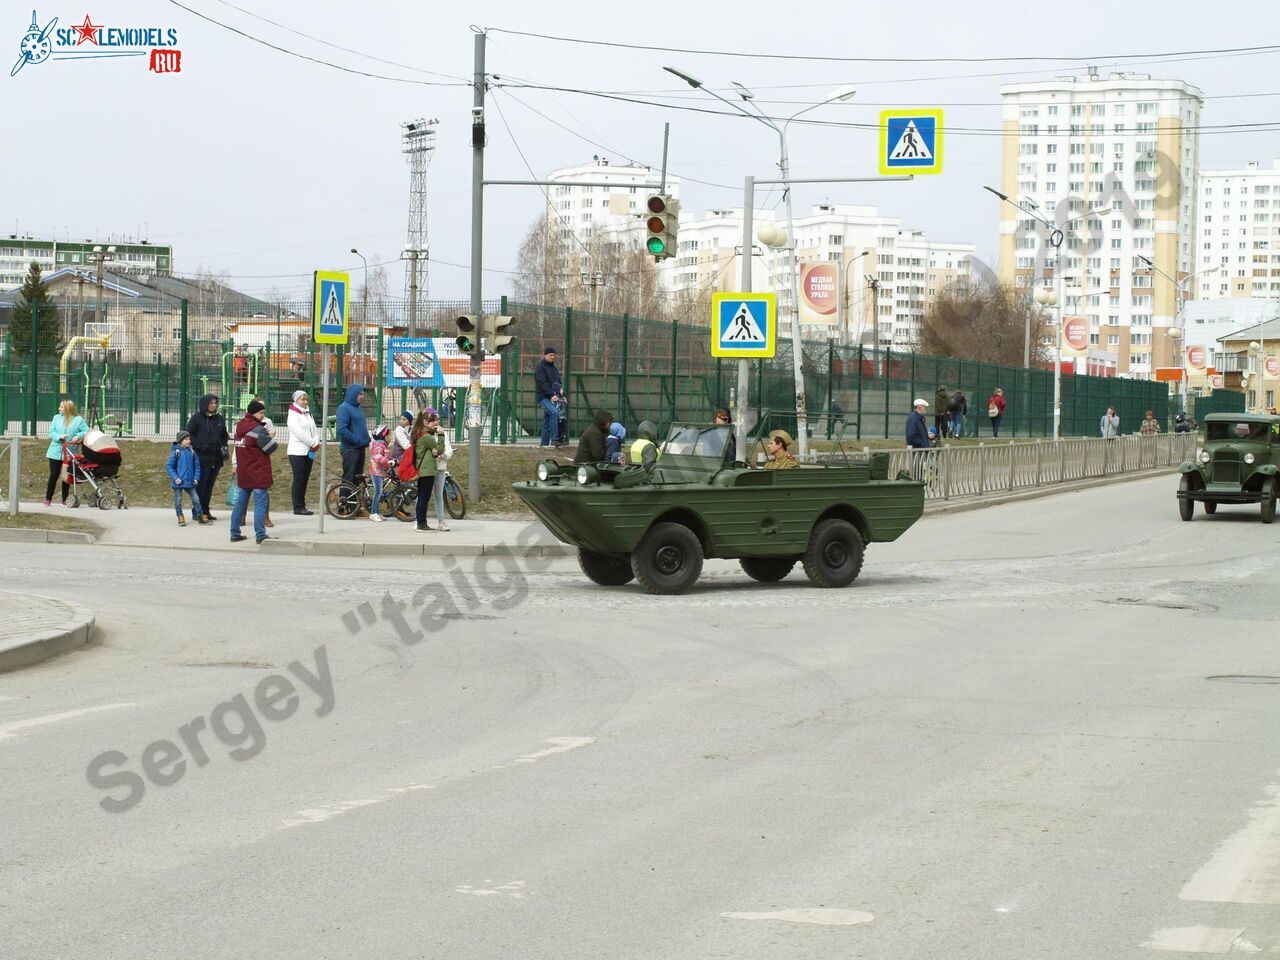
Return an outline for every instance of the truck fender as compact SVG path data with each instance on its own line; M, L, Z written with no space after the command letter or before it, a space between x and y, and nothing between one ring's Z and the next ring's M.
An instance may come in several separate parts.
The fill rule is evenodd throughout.
M1276 465L1272 464L1263 464L1256 467L1254 473L1273 477L1277 475L1278 469Z
M1179 473L1184 474L1195 472L1199 472L1199 464L1194 461L1183 461L1178 468Z

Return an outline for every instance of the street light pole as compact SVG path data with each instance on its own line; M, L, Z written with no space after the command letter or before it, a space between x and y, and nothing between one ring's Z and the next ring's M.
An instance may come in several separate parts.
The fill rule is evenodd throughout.
M851 343L851 325L849 295L849 274L854 263L872 252L868 249L856 255L848 260L844 267L843 286L843 315L840 327L840 336L842 345L847 346Z
M1167 333L1172 339L1181 341L1178 352L1178 365L1183 374L1179 382L1180 405L1184 411L1186 407L1187 388L1185 370L1186 322L1184 314L1186 285L1199 276L1210 274L1218 271L1220 266L1210 267L1190 275L1181 280L1177 280L1155 265L1153 260L1141 255L1136 255L1137 259L1143 262L1147 268L1173 284L1175 291L1175 308L1174 325Z
M366 258L355 248L351 248L351 253L357 256L362 260L364 271L364 283L362 295L362 325L364 333L362 338L365 342L367 350L368 330L368 266Z

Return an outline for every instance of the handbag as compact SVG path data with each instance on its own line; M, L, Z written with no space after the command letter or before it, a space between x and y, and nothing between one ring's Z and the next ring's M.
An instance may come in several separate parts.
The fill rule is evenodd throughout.
M988 417L993 418L999 416L999 408L994 404L990 404L988 408Z
M226 506L233 508L237 506L240 490L236 482L235 475L233 474L231 483L228 488L227 493L224 499Z

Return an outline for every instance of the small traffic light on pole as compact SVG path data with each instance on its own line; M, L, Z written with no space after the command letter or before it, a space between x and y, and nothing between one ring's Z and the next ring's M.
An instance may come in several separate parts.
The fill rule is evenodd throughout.
M490 329L486 332L488 336L487 348L490 353L500 353L514 341L514 333L512 329L514 322L514 316L501 316L490 317Z
M679 201L665 194L656 194L649 197L646 205L648 213L646 223L647 232L646 249L657 261L675 256L677 240L679 207Z
M455 322L459 333L455 341L459 350L464 353L470 354L478 351L481 347L480 332L474 315L464 315L458 317Z

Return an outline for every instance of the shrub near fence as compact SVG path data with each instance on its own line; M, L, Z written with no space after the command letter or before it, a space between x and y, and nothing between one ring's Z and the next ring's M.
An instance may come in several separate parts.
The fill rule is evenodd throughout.
M41 357L33 392L29 360L6 349L0 357L0 428L9 433L30 432L31 399L35 396L37 422L46 426L64 394L112 429L136 436L169 437L184 426L202 393L216 393L234 415L254 393L266 398L269 416L282 422L293 391L306 388L319 408L322 352L310 339L311 303L224 299L214 302L183 301L168 307L125 302L104 304L103 322L114 325L111 351L78 348L70 355L65 392L59 379L59 357ZM579 434L596 408L607 408L632 431L645 418L664 427L677 420L708 421L717 406L733 407L738 362L710 357L708 324L585 313L568 308L510 302L487 301L485 311L515 315L517 338L503 357L501 387L487 393L488 437L503 442L538 433L541 415L534 398L533 370L545 345L555 345L569 398L570 433ZM849 439L900 438L911 401L919 395L932 403L938 384L964 389L970 403L967 433L990 434L986 402L998 385L1007 401L1001 437L1051 436L1053 372L839 345L822 339L803 343L807 403L815 425L843 419ZM331 409L336 406L347 383L360 382L368 386L376 415L386 420L414 402L407 388L386 388L386 339L408 333L409 313L405 301L352 299L352 343L331 357ZM1168 423L1177 409L1163 383L1064 375L1062 435L1093 436L1108 404L1120 411L1123 432L1135 432L1146 408ZM795 409L791 344L780 340L776 358L750 362L750 407L773 410L777 425L794 431L795 423L775 411ZM424 336L454 336L454 318L470 308L460 301L430 301L417 312L418 332ZM1197 409L1243 409L1243 394L1219 390L1209 398L1197 398ZM83 332L85 314L63 303L64 335ZM439 391L428 390L425 400L439 406Z

